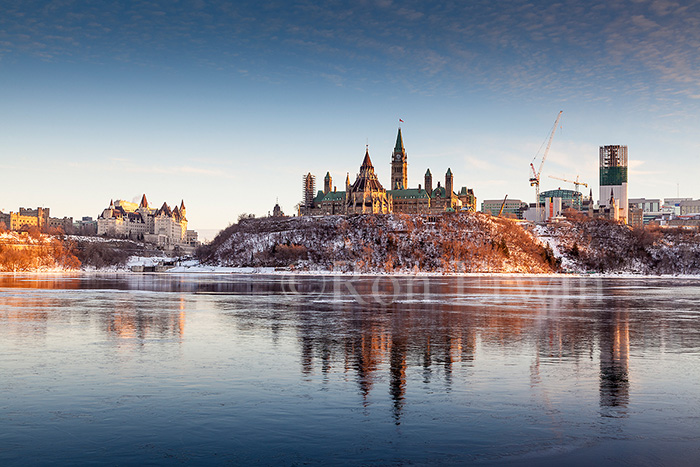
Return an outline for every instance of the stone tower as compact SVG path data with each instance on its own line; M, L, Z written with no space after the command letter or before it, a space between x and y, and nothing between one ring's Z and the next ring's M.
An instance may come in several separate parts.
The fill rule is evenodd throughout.
M328 171L326 175L324 178L324 195L329 193L332 189L332 177L331 177L329 172Z
M453 175L450 168L448 168L448 169L445 176L445 183L446 197L450 197L454 194L453 187Z
M391 183L390 189L394 190L397 189L405 189L408 187L407 178L407 155L403 143L401 129L399 126L395 147L392 154Z
M429 169L428 168L425 174L425 189L428 194L431 195L433 190L432 185L432 175Z

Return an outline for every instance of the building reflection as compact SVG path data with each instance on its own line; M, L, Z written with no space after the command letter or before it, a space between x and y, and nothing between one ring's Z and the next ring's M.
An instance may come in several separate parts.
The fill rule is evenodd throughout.
M164 338L183 337L185 329L185 313L186 305L184 296L180 296L159 301L157 310L144 303L136 297L129 297L115 302L113 311L105 315L105 327L108 335L122 339L136 339L140 342L151 337Z
M585 377L594 377L601 416L625 416L630 402L630 336L645 336L637 345L697 347L697 336L692 328L681 326L671 329L664 323L664 303L631 322L630 313L644 305L625 287L595 289L603 299L591 298L590 280L581 280L581 291L559 278L390 278L350 278L352 290L335 278L297 277L292 289L285 277L192 277L153 275L79 277L67 276L4 276L0 277L0 318L4 335L45 332L45 322L78 318L91 322L113 341L143 346L150 338L181 340L185 335L188 312L196 302L221 311L223 327L231 323L249 333L265 329L275 342L281 334L297 338L301 375L310 379L318 373L327 384L337 374L349 381L366 407L385 396L390 403L394 422L401 423L415 385L431 391L465 390L471 371L490 371L494 365L488 358L500 358L494 375L501 378L509 370L502 362L514 356L524 356L530 363L530 388L535 392L561 378L564 366L569 373L586 371ZM82 294L54 294L41 289L91 289L92 303L82 303ZM635 326L648 326L653 332L635 333ZM139 289L167 293L141 294Z
M545 377L548 385L561 378L556 365L567 365L567 371L590 371L590 361L599 350L600 368L600 407L615 409L614 416L622 416L629 403L629 329L628 312L619 308L630 305L616 304L617 312L602 316L591 313L589 297L568 297L565 302L558 298L562 294L555 278L545 293L533 296L531 283L499 284L497 300L493 298L493 279L480 279L457 285L448 280L433 284L430 298L411 301L400 298L388 304L375 305L344 299L336 302L300 295L292 303L296 313L301 356L301 372L309 376L320 370L326 380L332 372L353 373L365 407L379 394L378 387L385 387L392 404L392 411L396 424L400 423L407 401L408 384L440 385L448 392L454 384L454 371L461 371L460 384L470 384L462 375L487 354L521 355L532 345L535 351L530 371L532 389L539 393ZM359 283L354 286L362 297L376 293L377 285ZM419 380L408 376L412 368L420 374ZM390 293L395 284L382 284L377 289L388 288ZM630 297L620 297L622 302Z
M601 415L610 416L626 417L630 397L629 368L630 349L629 334L629 319L627 311L617 309L601 316L601 327L599 335L600 343L600 399Z

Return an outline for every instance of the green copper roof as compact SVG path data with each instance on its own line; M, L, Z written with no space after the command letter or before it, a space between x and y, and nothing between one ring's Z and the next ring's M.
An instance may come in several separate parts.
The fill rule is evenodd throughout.
M452 176L452 173L450 168L448 168L446 175Z
M329 180L331 177L329 172L328 171L324 179L327 180Z
M316 197L313 200L315 204L318 203L320 203L323 199L325 195L324 194L322 190L319 190Z
M396 152L403 152L404 148L403 141L402 142L401 128L399 128L398 131L396 143L394 150Z
M345 191L333 191L335 192L330 192L326 194L322 201L323 202L335 201L340 200L345 200Z
M442 197L442 198L446 197L446 191L444 187L442 186L437 186L433 191L432 196L433 198L438 197Z
M429 198L428 193L423 189L419 189L406 189L392 190L388 190L387 193L392 195L393 198L403 199L414 198Z
M431 176L431 173L429 169L428 168L425 174L425 176Z

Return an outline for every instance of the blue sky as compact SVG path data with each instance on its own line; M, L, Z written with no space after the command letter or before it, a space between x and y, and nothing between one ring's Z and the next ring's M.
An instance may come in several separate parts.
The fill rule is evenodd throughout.
M700 3L641 0L574 1L334 1L225 2L1 1L0 6L0 168L0 211L16 211L19 206L48 206L55 216L97 216L112 198L135 199L145 192L152 204L186 202L191 228L220 229L246 211L265 216L278 199L287 214L301 198L301 176L311 170L320 180L328 170L341 190L347 171L355 178L367 143L381 181L388 186L390 157L400 117L409 161L409 185L417 187L428 167L437 181L451 167L456 185L474 188L478 200L508 197L534 201L534 192L528 182L530 163L550 131L559 109L565 112L543 172L542 190L566 185L547 176L580 177L597 191L597 147L606 144L628 144L631 162L630 197L700 196L696 181L700 166Z

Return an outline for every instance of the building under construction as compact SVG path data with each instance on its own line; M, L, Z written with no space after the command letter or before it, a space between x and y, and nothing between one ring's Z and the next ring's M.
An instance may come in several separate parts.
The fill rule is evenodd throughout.
M599 204L601 208L611 209L610 214L613 219L624 223L628 223L628 189L627 185L628 179L628 150L627 146L615 145L608 145L599 147L599 158L600 162L599 177L599 184L600 188L599 195Z

